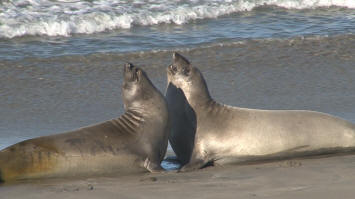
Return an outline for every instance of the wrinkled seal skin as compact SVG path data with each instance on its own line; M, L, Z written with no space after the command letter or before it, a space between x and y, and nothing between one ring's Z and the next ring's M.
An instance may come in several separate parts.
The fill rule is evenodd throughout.
M122 94L125 108L125 112L121 117L91 126L65 133L31 139L13 145L0 151L0 173L1 181L7 181L47 177L65 177L88 176L104 174L112 174L117 175L131 173L143 172L147 170L153 172L162 170L160 164L165 154L168 142L169 122L167 104L163 95L156 89L142 69L137 68L130 64L126 64L124 68L124 83L122 89Z
M204 167L208 163L226 164L227 163L237 163L249 161L296 157L296 156L317 155L328 153L354 151L355 143L355 125L340 118L323 113L311 111L299 110L262 110L233 107L220 104L214 101L210 95L205 81L202 74L197 68L192 66L187 59L177 53L173 53L173 64L168 67L167 72L169 83L174 85L177 90L181 89L187 102L193 113L177 116L190 120L190 123L196 126L189 131L195 130L193 140L187 140L186 143L193 142L193 148L191 154L184 154L183 156L190 157L188 163L181 168L182 172ZM170 143L181 142L185 136L184 132L173 132L169 139ZM180 154L187 152L182 148L186 145L171 144L179 159Z

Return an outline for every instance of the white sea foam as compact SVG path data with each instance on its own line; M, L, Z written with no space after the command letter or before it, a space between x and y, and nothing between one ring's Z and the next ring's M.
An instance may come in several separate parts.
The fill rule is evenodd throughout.
M193 0L189 1L185 0L94 0L90 1L86 0L5 0L0 3L0 38L10 38L27 35L69 36L76 33L81 33L88 34L116 29L128 29L135 25L143 25L145 26L164 23L184 24L196 19L213 18L242 11L249 11L256 7L264 5L272 5L282 7L289 9L299 9L336 6L345 7L355 9L355 1L345 0Z

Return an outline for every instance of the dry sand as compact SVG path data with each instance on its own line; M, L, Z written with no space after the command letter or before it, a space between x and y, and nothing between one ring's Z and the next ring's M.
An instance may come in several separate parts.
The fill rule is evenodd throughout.
M178 173L174 171L163 173L151 174L149 173L137 176L111 177L104 177L74 180L55 180L35 181L18 184L7 184L0 186L0 199L13 199L17 198L36 199L68 199L77 198L81 199L100 198L247 198L298 199L303 198L322 199L327 198L331 199L336 198L354 198L355 194L355 155L342 155L330 157L320 157L309 159L296 159L244 165L215 166L192 172L182 173Z

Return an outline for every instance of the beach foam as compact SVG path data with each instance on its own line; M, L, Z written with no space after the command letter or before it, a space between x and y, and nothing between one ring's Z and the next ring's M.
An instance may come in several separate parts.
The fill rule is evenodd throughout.
M320 7L324 7L337 6L355 9L355 2L344 0L209 0L201 1L197 0L191 1L149 0L135 0L131 1L113 0L97 0L93 1L73 0L13 0L0 3L0 38L10 38L28 35L67 36L80 33L85 34L89 34L118 29L128 29L135 25L147 26L164 23L171 24L185 24L197 19L216 18L220 16L226 15L243 11L249 11L257 7L266 5L282 7L288 9L314 9Z

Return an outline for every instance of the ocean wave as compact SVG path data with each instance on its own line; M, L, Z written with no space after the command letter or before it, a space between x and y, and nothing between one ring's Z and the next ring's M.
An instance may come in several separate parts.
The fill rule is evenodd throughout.
M128 29L135 25L139 25L146 26L165 23L180 25L198 19L214 18L242 11L249 11L260 6L276 6L288 9L312 9L320 7L324 7L337 6L355 9L355 1L339 0L194 0L190 1L178 0L95 0L90 1L86 0L10 0L0 3L0 38L10 38L28 35L67 36L78 33L89 34L118 29Z

